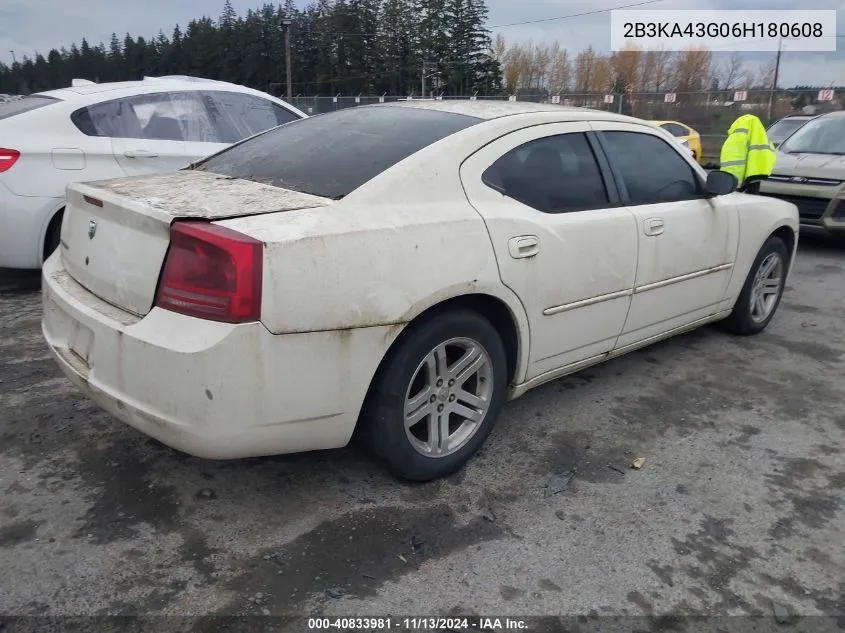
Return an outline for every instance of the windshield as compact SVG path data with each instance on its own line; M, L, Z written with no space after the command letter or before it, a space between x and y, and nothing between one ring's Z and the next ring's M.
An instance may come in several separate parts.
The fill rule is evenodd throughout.
M6 102L0 103L0 120L43 107L50 104L58 102L56 98L38 95L34 95Z
M334 199L342 198L403 159L445 137L480 122L478 118L458 114L418 108L376 106L372 107L354 107L285 124L233 146L198 163L194 168L226 176L259 182L301 192Z
M770 141L778 144L782 142L796 130L808 122L808 119L782 119L774 124L767 132L767 135Z
M787 153L807 153L845 155L845 117L822 117L808 122L792 135L780 146L780 150Z

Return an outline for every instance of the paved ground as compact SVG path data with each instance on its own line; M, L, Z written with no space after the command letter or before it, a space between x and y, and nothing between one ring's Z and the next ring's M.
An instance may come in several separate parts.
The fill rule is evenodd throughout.
M461 473L445 481L423 485L401 485L352 450L226 463L201 461L171 451L110 418L74 391L48 359L39 331L40 295L27 280L7 280L0 300L0 612L8 614L494 613L561 614L772 613L774 603L800 614L845 613L845 383L845 248L816 241L805 243L779 313L767 333L751 339L730 338L709 327L546 386L509 405L482 454ZM579 472L563 492L546 497L544 484L577 464ZM638 455L647 458L641 471L628 468Z

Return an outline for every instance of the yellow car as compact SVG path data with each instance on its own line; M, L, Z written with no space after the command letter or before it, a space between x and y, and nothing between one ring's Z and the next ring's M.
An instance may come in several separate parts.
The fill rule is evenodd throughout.
M684 145L689 149L696 161L701 160L702 150L700 136L697 131L682 123L675 121L650 121L654 124L662 128L674 136Z

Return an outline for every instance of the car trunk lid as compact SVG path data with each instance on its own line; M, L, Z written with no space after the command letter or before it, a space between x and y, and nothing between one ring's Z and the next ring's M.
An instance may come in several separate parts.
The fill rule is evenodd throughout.
M327 206L331 200L246 180L235 179L206 172L183 170L175 173L69 185L67 192L67 201L62 226L60 250L65 267L74 279L98 297L133 314L144 316L152 308L159 276L170 241L170 226L176 220L192 219L213 221L239 217Z

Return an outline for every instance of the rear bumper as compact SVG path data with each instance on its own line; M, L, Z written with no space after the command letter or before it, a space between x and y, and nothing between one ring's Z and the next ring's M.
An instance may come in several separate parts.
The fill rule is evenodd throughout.
M226 459L334 448L348 444L370 381L388 343L390 328L367 328L353 331L273 335L260 323L233 325L206 321L155 309L141 320L98 299L73 280L62 266L60 253L54 253L43 266L43 334L58 365L73 384L119 420L173 448L203 458Z
M61 206L62 198L19 196L12 193L4 184L0 183L0 268L37 269L40 265L43 251L44 233L52 215Z

